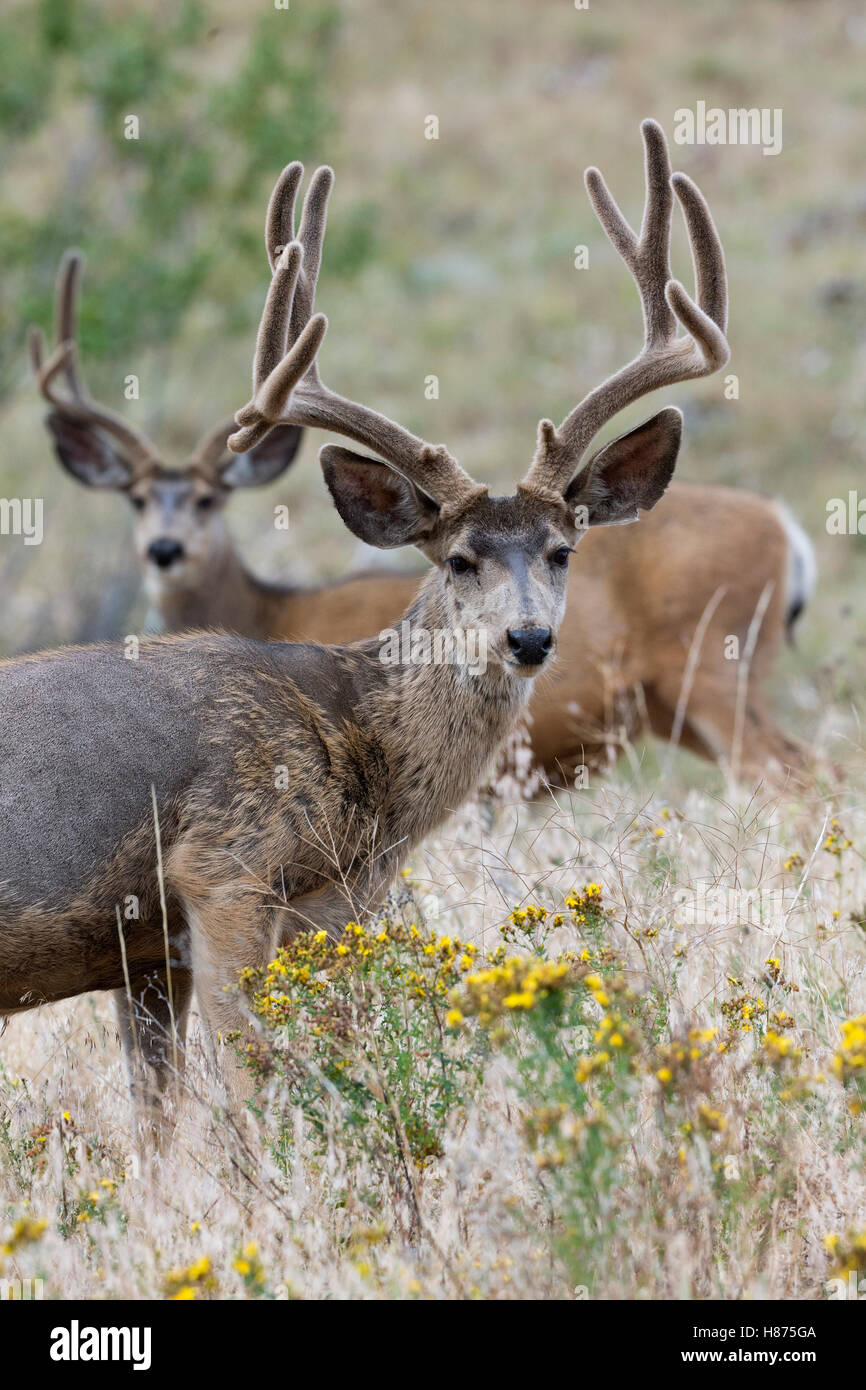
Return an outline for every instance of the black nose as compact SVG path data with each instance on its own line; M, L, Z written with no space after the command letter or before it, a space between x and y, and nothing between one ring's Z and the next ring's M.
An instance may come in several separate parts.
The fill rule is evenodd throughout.
M553 638L551 630L546 628L523 628L508 631L508 644L519 664L526 665L541 665L552 648Z
M159 567L166 568L184 556L184 550L182 544L175 540L167 538L160 538L153 541L148 548L148 556Z

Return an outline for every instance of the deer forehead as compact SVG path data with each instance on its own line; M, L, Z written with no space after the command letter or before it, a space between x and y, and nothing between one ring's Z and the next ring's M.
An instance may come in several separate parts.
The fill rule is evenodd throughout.
M543 553L551 544L567 542L569 538L568 518L564 508L518 494L510 497L481 497L468 511L459 530L453 537L453 543L470 551L480 559L490 558L506 565L517 555L529 560Z
M208 490L204 483L193 474L178 468L160 467L131 489L132 495L137 495L161 506L180 507L202 492Z

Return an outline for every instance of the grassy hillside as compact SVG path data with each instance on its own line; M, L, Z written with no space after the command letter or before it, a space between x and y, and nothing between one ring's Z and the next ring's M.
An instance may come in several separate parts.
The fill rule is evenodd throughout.
M30 318L48 324L54 269L63 246L77 242L88 256L81 335L93 389L151 429L170 456L245 397L251 344L265 278L259 228L274 171L290 157L331 162L338 173L319 299L332 321L322 363L333 383L451 446L478 475L506 486L526 462L539 414L564 414L579 393L625 359L638 342L639 316L633 286L593 219L581 184L584 165L597 162L632 217L640 210L639 118L652 113L672 134L674 111L696 103L782 107L785 148L775 159L750 146L677 147L677 160L705 188L724 236L731 279L731 368L740 378L740 400L725 401L720 379L677 390L689 422L681 474L786 495L819 547L824 582L798 668L838 654L842 596L851 591L863 540L824 534L825 502L855 484L864 449L863 367L866 314L861 113L866 36L854 5L762 2L733 18L684 0L575 9L558 0L372 9L360 4L236 7L218 2L163 7L45 0L6 7L1 23L17 43L5 43L3 193L0 202L0 386L3 390L0 492L38 486L48 508L48 537L38 552L3 542L0 560L9 576L0 640L5 651L68 637L90 622L99 591L127 577L124 507L76 488L53 465L24 359L24 331ZM310 438L302 462L274 491L294 505L293 565L302 574L339 570L352 552L322 497ZM257 494L233 503L237 531L255 562L275 574L289 569L285 544L261 527L274 499ZM123 378L132 371L141 377L141 401L123 403ZM682 228L676 228L675 269L689 278ZM573 269L573 247L590 247L589 270ZM139 116L140 139L122 138L128 114ZM439 400L424 399L424 378L439 376ZM424 139L426 115L439 116L439 140ZM82 581L61 596L59 578L72 572Z

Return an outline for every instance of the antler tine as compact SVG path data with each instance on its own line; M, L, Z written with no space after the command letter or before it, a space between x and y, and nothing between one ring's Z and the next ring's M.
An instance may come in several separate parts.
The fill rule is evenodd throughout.
M294 227L294 211L297 194L303 175L304 165L295 160L284 168L271 194L265 223L265 243L271 269L275 271L277 262L285 247L295 240Z
M724 251L708 205L696 184L683 172L673 174L671 181L683 212L687 227L695 276L697 301L703 311L716 324L724 335L727 331L728 297Z
M586 170L585 182L590 201L608 237L632 273L640 293L644 322L644 345L636 358L584 397L557 430L549 420L541 420L535 457L523 486L559 493L566 487L593 437L621 409L655 389L716 372L728 361L729 350L725 335L727 320L727 290L724 253L707 204L695 184L682 173L671 175L666 139L660 125L648 119L640 125L645 147L646 199L640 234L636 235L618 207L597 168ZM696 285L697 303L670 273L670 230L674 192L680 204L688 231ZM686 330L686 337L677 337L677 322Z
M70 248L63 255L58 273L57 287L55 299L55 335L57 344L77 343L77 304L84 258L76 248ZM76 353L72 351L66 356L65 375L74 396L81 397L85 392Z
M284 168L271 194L265 224L265 246L273 276L259 327L253 363L253 389L257 393L283 360L286 353L290 317L296 280L300 271L302 250L294 237L294 208L303 173L303 164L295 160ZM232 417L208 430L197 443L191 456L190 468L210 475L221 461L231 436L237 433L237 421ZM272 427L256 430L255 443Z
M327 166L323 166L315 171L303 204L298 239L303 250L301 269L292 308L292 338L297 336L312 314L321 261L328 205L334 181L333 171ZM318 369L314 358L310 368L310 375L318 381Z
M260 323L253 364L253 398L235 415L239 428L227 441L236 454L250 450L278 423L328 429L368 447L449 511L459 510L485 489L474 483L443 446L431 446L388 418L329 390L321 381L316 356L328 325L324 315L313 310L327 219L327 207L335 176L327 165L314 172L303 204L298 235L294 240L294 208L303 168L297 161L285 167L272 193L267 215L265 236L272 277Z
M234 417L229 417L210 427L198 440L190 456L188 464L188 469L213 480L218 466L225 456L229 436L236 428Z
M671 169L664 133L656 122L647 119L641 126L645 149L645 204L640 233L636 236L611 194L600 171L592 166L585 171L584 181L591 204L608 237L632 273L640 292L645 326L645 347L667 340L674 331L673 318L664 300L658 293L670 279L670 241L673 198L670 181Z
M294 215L297 196L305 168L302 163L294 161L284 168L271 194L265 222L265 245L273 277L260 323L253 364L253 388L257 393L286 357L293 306L297 299L297 283L303 260L303 246L295 240ZM230 436L237 433L236 421L232 418L216 425L199 440L191 457L190 468L210 475L222 460ZM283 379L278 375L272 385L279 397L283 396ZM289 382L297 369L297 356L285 370ZM256 431L255 443L269 431L269 427ZM315 329L312 335L316 348L321 340ZM305 342L301 355L306 360L309 343ZM314 355L306 370L315 369ZM305 236L305 224L302 220L301 239ZM317 174L331 174L324 167Z
M130 463L135 469L156 457L156 451L145 436L127 423L118 414L94 402L87 392L80 370L77 339L77 299L84 259L79 251L70 249L64 253L58 272L55 300L55 329L57 343L49 358L45 359L44 340L41 330L35 325L29 329L29 348L34 374L41 393L59 415L76 424L98 426L110 434L125 448ZM71 395L64 395L57 391L56 378L62 371Z
M31 325L28 335L31 362L41 393L57 408L61 403L52 392L52 383L58 372L63 371L74 397L79 400L83 394L83 386L77 364L74 360L74 345L76 338L76 307L82 260L81 253L72 247L64 252L57 274L54 305L54 318L56 346L46 362L44 337L37 325Z
M294 294L301 266L303 252L299 243L293 241L286 246L274 269L258 331L253 366L253 385L256 392L261 391L270 377L279 367L288 351L288 338Z

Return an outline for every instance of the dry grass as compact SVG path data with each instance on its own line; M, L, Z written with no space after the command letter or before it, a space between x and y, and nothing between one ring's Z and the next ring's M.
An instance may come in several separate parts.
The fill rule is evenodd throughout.
M512 1053L492 1051L482 1092L442 1120L442 1153L415 1167L410 1186L419 1211L409 1219L405 1171L376 1172L335 1117L324 1146L290 1104L289 1150L273 1156L274 1117L230 1125L215 1105L197 1027L189 1049L189 1081L176 1145L154 1174L136 1176L125 1087L113 1016L106 1000L85 1000L13 1019L4 1038L0 1107L2 1238L28 1217L48 1224L32 1241L22 1239L6 1262L6 1277L42 1277L48 1296L166 1298L183 1286L200 1297L572 1297L575 1282L601 1297L820 1298L830 1267L823 1239L865 1228L863 1120L831 1067L843 1020L866 1012L864 920L866 820L859 795L715 795L672 786L664 800L641 775L535 805L501 799L470 806L413 860L413 919L491 951L513 907L532 902L555 912L573 888L597 880L612 911L602 935L627 966L626 977L654 1025L634 1075L604 1095L610 1163L600 1175L570 1143L566 1106L557 1117L552 1150L568 1149L567 1160L539 1160L530 1122L545 1102L543 1085L530 1102L517 1085L516 1057L533 1058L531 1031ZM667 1089L655 1078L664 1046L696 1027L730 1043L701 1076L678 1073ZM794 1058L763 1066L769 1015L782 1011L794 1019L783 1028ZM746 995L762 1000L751 1029L734 1028L723 1005ZM559 951L586 947L585 929L568 921L555 935ZM562 1181L564 1172L598 1184L589 1201ZM563 1054L571 1068L588 1043L562 1034ZM853 842L838 855L823 847L833 833ZM699 1117L722 1115L721 1131Z

